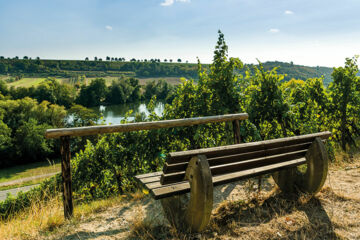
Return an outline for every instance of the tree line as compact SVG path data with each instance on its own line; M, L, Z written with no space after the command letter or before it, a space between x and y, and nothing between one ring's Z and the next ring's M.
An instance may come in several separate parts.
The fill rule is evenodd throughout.
M72 82L73 84L62 84L56 78L48 78L37 86L33 86L28 88L24 87L13 87L8 88L5 81L0 80L0 94L12 99L21 99L27 97L33 98L39 102L45 101L69 108L75 103L87 107L93 107L101 105L109 105L116 104L131 103L143 100L148 100L155 96L159 99L170 102L175 88L164 80L154 81L156 80L148 81L145 86L139 86L139 80L135 78L121 77L114 81L107 87L105 79L101 78L94 79L88 85L85 77Z
M198 78L197 65L182 63L181 58L177 59L177 63L172 63L173 59L164 59L162 63L159 59L140 60L133 58L126 62L124 58L107 57L108 61L101 61L97 57L91 62L88 58L84 61L78 60L62 60L22 59L9 59L0 57L0 74L9 74L20 79L23 75L30 76L60 76L70 78L82 75L86 75L86 77L94 77L117 76L123 74L127 76L148 77L173 77ZM278 72L284 75L284 80L287 81L293 79L304 79L318 77L324 77L325 86L329 84L331 79L332 68L322 67L311 67L295 65L292 62L288 63L278 62L276 61L263 63L264 70L270 70L275 67L279 67ZM244 69L237 69L239 74L245 74ZM249 63L248 67L251 71L255 65ZM203 64L203 68L208 70L209 64Z
M114 72L119 75L121 73L132 73L139 77L175 77L179 76L188 77L195 77L197 73L195 64L181 63L181 59L179 59L177 64L162 63L157 59L146 60L141 61L134 58L127 62L123 61L101 61L97 58L93 61L86 60L82 61L78 60L49 60L33 59L35 60L27 59L8 59L4 58L0 60L0 74L10 74L14 75L19 74L23 74L35 76L41 74L41 75L46 74L49 76L59 76L68 77L77 72L83 72L87 74L92 74L92 76L103 76L104 73L111 74Z

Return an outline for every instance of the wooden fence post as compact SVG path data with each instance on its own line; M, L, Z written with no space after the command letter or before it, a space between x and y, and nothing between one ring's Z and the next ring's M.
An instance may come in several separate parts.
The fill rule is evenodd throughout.
M234 120L233 122L232 120L233 128L234 138L234 142L237 144L241 143L242 141L240 134L240 129L239 120Z
M68 136L62 136L61 138L60 136L61 144L61 150L60 148L62 158L61 159L62 180L63 184L63 200L64 212L64 216L66 219L70 219L73 215L72 189L71 171L70 164L71 155L70 150L70 137Z

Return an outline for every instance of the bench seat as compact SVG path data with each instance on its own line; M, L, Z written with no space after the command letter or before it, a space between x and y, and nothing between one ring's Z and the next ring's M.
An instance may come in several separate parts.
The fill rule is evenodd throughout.
M300 165L305 164L306 160L305 156L312 142L319 136L324 142L331 134L330 132L321 132L312 134L254 142L193 150L169 153L162 171L139 175L135 177L152 195L156 199L160 199L190 192L190 185L188 181L184 181L186 169L191 158L198 155L205 155L207 159L210 169L214 186L223 184L247 178L261 175Z
M209 224L213 203L213 186L225 184L270 173L276 184L283 192L292 193L299 190L309 194L315 194L320 190L325 182L328 170L328 157L324 143L332 134L327 131L312 134L239 144L169 153L162 171L139 175L135 177L142 186L149 191L155 200L159 198L169 222L177 228L185 229L195 232L201 231ZM305 172L295 168L300 165L306 165ZM190 198L183 196L190 192Z
M164 172L160 171L150 174L145 174L136 176L137 180L142 183L145 187L152 195L156 199L160 199L165 198L170 196L184 194L190 192L190 185L188 181L184 181L170 184L162 185L160 182L161 176ZM261 175L275 171L300 165L307 163L305 157L294 159L294 160L278 163L256 168L249 169L226 174L219 175L212 177L213 182L214 186L228 183L247 178Z

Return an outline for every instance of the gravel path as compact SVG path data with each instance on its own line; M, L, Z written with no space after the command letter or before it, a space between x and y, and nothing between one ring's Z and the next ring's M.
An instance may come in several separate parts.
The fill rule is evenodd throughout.
M12 181L4 182L0 183L0 187L7 186L16 185L14 184L19 184L33 180L40 178L50 177L57 174L57 173L61 173L59 172L53 172L55 173L51 173L40 175L29 177L13 180Z
M35 187L39 185L40 184L37 184L33 185L22 187L12 189L1 191L0 192L0 201L2 201L6 199L8 193L10 193L15 196L18 192L22 191L25 192L30 190L30 189Z

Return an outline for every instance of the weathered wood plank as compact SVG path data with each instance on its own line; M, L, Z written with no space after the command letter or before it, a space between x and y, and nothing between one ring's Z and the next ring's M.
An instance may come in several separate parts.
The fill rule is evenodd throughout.
M121 124L114 125L94 126L82 127L70 128L66 128L50 129L46 130L45 137L49 139L50 138L58 138L62 136L82 136L102 134L107 133L122 132L126 132L142 130L148 130L155 129L176 127L185 126L189 126L201 124L221 122L237 120L244 120L248 118L248 113L239 113L237 114L231 114L212 116L178 119L168 120L149 122L144 122Z
M208 158L209 166L213 166L231 163L236 162L243 161L255 158L263 157L268 156L290 152L301 150L308 149L312 142L308 142L306 143L298 144L286 146L270 149L250 152L231 155L219 156L221 157ZM163 171L165 175L166 174L185 171L189 162L184 162L180 163L171 164L165 163Z
M63 193L63 198L64 214L65 218L69 219L73 216L73 212L72 191L72 185L71 176L70 161L71 157L70 146L70 138L68 137L61 137L61 145L60 149L61 153L61 167L62 171Z
M139 180L144 178L153 177L159 176L162 175L163 172L161 171L157 172L153 172L139 175L136 175L135 178Z
M251 169L237 172L228 174L225 174L213 177L213 182L214 186L219 185L247 178L253 177L288 168L297 166L306 163L306 159L304 157L302 158L296 159L289 161L278 163L256 168ZM155 199L159 199L171 196L176 195L184 194L190 192L190 185L187 181L175 184L169 185L164 185L161 187L153 189L150 191Z
M301 143L312 142L316 137L320 137L322 139L326 139L331 136L331 132L328 131L324 132L284 138L247 143L230 145L210 148L201 149L184 151L176 152L169 153L167 161L170 164L175 163L179 163L188 161L192 156L201 155L205 155L209 158L211 158L226 155L238 154L247 152L252 151L267 150L265 149L280 147L286 145L303 144Z
M254 177L283 169L296 166L301 165L306 163L306 158L304 157L302 158L296 159L289 161L265 166L261 167L233 173L216 176L213 179L214 186L215 185L220 185L239 180L246 178Z
M234 143L236 144L240 144L242 141L240 134L240 127L239 120L234 120L233 122L232 120L233 129L234 139Z
M249 160L243 161L239 161L221 165L211 166L210 168L212 176L246 170L276 163L289 161L295 159L300 158L305 156L307 149L297 151L284 153L270 156L266 156ZM178 182L183 180L185 176L185 171L180 171L182 172L178 172L167 174L162 174L160 182L164 185Z
M151 177L145 178L139 179L139 180L142 184L146 184L154 182L160 181L161 177L160 175L158 176Z

